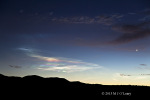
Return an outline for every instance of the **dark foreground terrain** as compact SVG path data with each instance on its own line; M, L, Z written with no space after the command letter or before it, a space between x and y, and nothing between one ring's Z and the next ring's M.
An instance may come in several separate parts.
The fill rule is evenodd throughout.
M128 97L144 97L149 95L150 87L145 86L141 86L121 85L109 85L91 84L87 84L79 82L71 82L63 78L58 78L54 77L50 78L45 78L38 76L34 75L22 77L4 76L5 75L0 74L0 85L1 97L4 96L5 98L18 99L16 98L25 99L31 99L31 97L35 99L38 98L45 98L44 100L47 98L55 98L54 100L57 98L67 98L71 100L74 98L81 98L79 97L86 98L91 98L112 97L123 97L121 98Z

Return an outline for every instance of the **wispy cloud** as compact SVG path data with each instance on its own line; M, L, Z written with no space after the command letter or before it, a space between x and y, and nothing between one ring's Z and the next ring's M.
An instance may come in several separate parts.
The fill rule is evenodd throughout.
M70 58L60 57L53 57L43 56L32 51L31 53L29 48L28 50L27 48L27 50L23 48L19 50L22 50L27 53L27 56L40 60L40 62L42 62L41 64L37 65L36 64L36 69L43 70L51 71L66 72L72 72L83 71L95 69L99 69L103 68L103 67L97 64L87 62L81 61L83 60L78 60Z
M140 66L142 67L137 67L138 69L143 70L150 70L150 67L146 66Z
M18 48L16 49L21 50L25 52L32 52L34 50L27 48Z
M115 81L117 81L121 79L129 79L130 77L131 76L127 76L124 74L119 73L115 73L112 75L112 79Z
M121 74L119 75L122 76L131 76L133 75Z
M132 42L132 41L145 38L150 36L150 31L149 24L150 26L150 21L148 22L143 22L136 24L128 24L116 25L111 28L115 31L120 32L123 34L114 40L108 43L113 44L120 44Z
M144 79L148 78L149 75L150 77L150 74L126 74L118 73L114 73L113 76L113 80L115 80L115 81L119 79L129 79L132 80L130 79L135 80Z
M111 76L113 76L112 79L112 80L117 81L123 80L121 81L126 80L132 80L130 81L137 80L144 80L150 78L148 77L150 74L131 74L133 75L129 74L131 75L127 74L115 73Z
M122 19L120 18L124 18L124 20L126 20L125 18L131 17L130 20L132 17L130 16L141 16L141 13L139 12L133 13L129 13L125 16L126 15L117 15L103 16L103 15L92 18L95 19L90 23L97 23L105 25L109 25L111 27L111 31L115 32L120 35L117 35L119 36L113 39L113 37L109 37L109 40L107 41L101 41L101 39L97 40L99 39L95 39L88 41L90 40L85 41L87 40L81 40L83 41L79 43L82 45L89 46L101 46L106 45L104 46L115 45L119 45L134 42L132 41L140 40L145 38L150 37L150 13L149 15L150 10L145 10L147 11L141 12L143 13L141 18L145 20L140 20L137 18L138 21L134 22L134 21L130 23L128 21L127 23L119 21L120 20Z
M148 37L150 37L150 26L149 28L150 24L150 9L146 9L140 12L134 13L128 13L131 15L135 15L136 13L136 16L142 15L143 17L139 19L136 20L138 20L137 23L132 23L128 24L124 23L119 23L115 25L112 26L112 30L114 30L114 31L122 33L120 36L112 41L111 41L107 44L123 44L131 42L137 40L142 39Z
M137 67L138 69L143 70L150 70L150 67L146 64L138 64L141 65Z
M68 17L64 17L56 18L56 17L51 19L51 21L56 22L70 23L77 24L100 24L107 25L111 25L118 19L122 18L123 16L124 15L117 14L114 14L110 15L101 15L93 17L85 16L80 16Z
M147 64L139 64L142 66L147 66Z
M11 65L9 65L9 67L14 68L23 68L21 66Z
M141 14L150 15L150 8L146 8L148 9L145 9L140 12Z
M141 74L139 75L145 76L146 75L150 75L150 74Z
M81 61L79 60L75 60L67 58L59 57L47 57L39 55L34 55L34 56L32 55L31 57L34 57L38 59L46 61L44 65L38 67L37 69L46 70L52 71L65 72L70 72L83 71L92 69L101 68L103 67L101 66L100 66L97 64L90 63Z
M131 12L127 14L131 15L135 15L137 13L133 12Z

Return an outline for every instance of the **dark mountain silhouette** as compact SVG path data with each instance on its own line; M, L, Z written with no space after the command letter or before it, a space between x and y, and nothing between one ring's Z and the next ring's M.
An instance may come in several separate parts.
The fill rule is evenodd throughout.
M23 96L23 98L29 99L29 97L39 98L43 97L42 98L52 97L59 98L63 97L67 98L72 97L70 98L87 97L91 97L95 98L100 97L132 97L143 96L147 96L149 93L150 87L146 86L141 86L123 85L110 85L92 84L88 84L76 81L71 82L63 78L53 77L47 78L39 77L41 76L31 75L23 77L7 76L0 74L0 79L1 93L6 95L7 93L8 97L16 97Z

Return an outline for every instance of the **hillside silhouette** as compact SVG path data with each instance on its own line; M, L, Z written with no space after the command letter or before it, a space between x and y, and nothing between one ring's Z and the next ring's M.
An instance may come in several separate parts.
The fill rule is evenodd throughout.
M123 85L109 85L93 84L81 83L83 82L75 81L71 82L63 78L53 77L45 78L35 75L30 75L23 77L7 76L0 74L0 79L1 93L6 94L7 94L12 97L17 96L31 97L41 98L42 97L56 97L54 98L66 97L70 96L74 98L79 97L102 97L132 97L143 96L147 96L149 93L150 87L146 86L141 86ZM128 95L124 93L131 93L131 95L128 94ZM112 96L112 92L114 93Z

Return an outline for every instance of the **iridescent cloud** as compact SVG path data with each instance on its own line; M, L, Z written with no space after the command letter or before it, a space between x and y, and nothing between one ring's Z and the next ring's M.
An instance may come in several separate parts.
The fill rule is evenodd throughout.
M85 63L79 60L75 60L67 58L61 57L48 57L35 54L29 54L30 57L34 57L39 59L42 60L49 62L59 62L72 63L76 64Z
M46 61L43 65L38 67L37 69L44 70L52 71L65 72L72 72L83 71L92 69L101 68L102 68L102 67L96 64L90 63L85 62L76 60L71 60L68 58L61 58L63 57L59 58L51 57L46 57L38 55L35 55L30 57L35 57L42 60Z
M34 57L45 61L52 62L61 62L61 60L53 57L46 57L38 55L32 54L29 56Z
M36 54L36 52L32 51L32 53L30 49L20 48L22 49L18 49L24 51L27 55L27 56L31 57L35 59L39 59L41 63L35 66L37 67L34 68L41 70L53 71L64 72L72 72L83 71L95 69L103 68L103 67L97 64L92 63L84 62L80 60L70 59L72 58L58 57L53 57L43 56L39 54Z
M41 69L41 70L58 71L58 72L67 72L70 73L70 72L85 71L85 70L95 69L96 67L85 67L85 66L78 66L78 65L67 65L63 67L48 67L48 68L44 68L44 67L38 68L38 69ZM97 67L98 68L98 67Z

